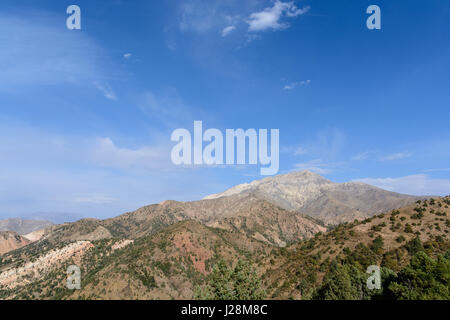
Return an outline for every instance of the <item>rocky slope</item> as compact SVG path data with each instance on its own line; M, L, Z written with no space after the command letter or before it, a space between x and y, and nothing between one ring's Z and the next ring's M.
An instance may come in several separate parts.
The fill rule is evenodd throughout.
M204 199L219 199L225 197L247 194L252 194L259 198L270 202L285 209L297 211L320 220L327 224L334 225L343 222L349 222L357 219L361 220L376 214L401 207L423 198L395 193L384 190L359 182L335 183L328 180L317 174L307 171L302 171L276 176L254 181L252 183L239 185L219 194L213 194Z
M13 231L0 231L0 255L8 252L22 247L27 245L32 242L31 241L21 236L17 233Z
M189 220L174 224L151 236L145 236L135 240L106 239L91 241L76 241L64 246L55 248L44 246L38 248L36 243L28 248L23 248L4 257L4 262L0 264L0 298L39 299L55 298L86 299L187 299L193 296L196 285L201 284L219 257L223 257L230 261L235 261L240 258L249 258L269 254L272 246L248 237L244 234L207 227L197 222ZM82 291L70 291L65 288L67 267L73 264L80 266L82 273Z

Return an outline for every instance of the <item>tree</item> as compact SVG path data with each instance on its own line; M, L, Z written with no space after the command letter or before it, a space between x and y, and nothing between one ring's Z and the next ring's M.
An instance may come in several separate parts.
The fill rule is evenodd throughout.
M450 299L449 285L450 281L450 262L446 256L439 256L436 261L431 258L424 252L420 251L414 256L409 265L402 270L395 279L392 280L386 291L386 295L395 299L408 300L425 300Z
M369 299L370 295L366 283L367 279L367 275L364 274L352 264L340 265L334 260L329 271L327 274L326 274L321 287L317 290L313 296L313 299L322 300L364 300Z
M372 245L371 246L372 251L378 254L382 254L383 253L383 249L384 243L383 239L381 236L377 236L373 241Z
M260 300L265 299L266 295L265 291L261 287L260 280L257 274L248 261L239 260L234 268L229 268L224 260L220 260L214 267L213 270L209 276L209 280L207 286L202 288L197 288L195 295L195 299L206 300Z
M411 256L413 256L417 254L419 252L424 250L424 248L419 236L416 236L415 238L408 243L405 247L407 249Z

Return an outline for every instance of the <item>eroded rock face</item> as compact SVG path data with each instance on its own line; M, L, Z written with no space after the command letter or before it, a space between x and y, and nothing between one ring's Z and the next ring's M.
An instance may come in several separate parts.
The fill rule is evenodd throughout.
M39 279L53 269L61 266L67 260L72 259L75 261L79 261L81 256L85 253L85 251L93 247L92 243L89 241L78 241L69 244L59 249L54 249L34 259L30 260L23 265L22 266L10 268L0 273L0 285L9 289L13 289L16 287L25 285Z
M30 243L31 243L31 241L21 236L17 233L13 231L4 231L0 232L0 254L3 254L14 250L22 247Z
M308 171L303 171L270 177L247 184L239 185L221 193L208 196L204 199L216 199L243 194L253 194L259 198L264 199L285 209L297 211L318 219L327 224L335 224L352 221L356 219L360 220L379 213L401 207L423 198L395 193L384 190L359 182L335 183L326 179L319 175Z

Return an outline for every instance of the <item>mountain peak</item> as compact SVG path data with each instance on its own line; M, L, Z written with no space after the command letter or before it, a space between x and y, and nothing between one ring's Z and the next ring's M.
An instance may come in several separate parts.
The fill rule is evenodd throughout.
M269 179L278 180L288 180L288 179L301 181L304 182L322 182L331 183L331 181L316 173L308 170L304 170L302 171L293 171L285 174L279 175L264 179L263 180Z
M300 212L321 220L328 224L333 224L367 218L368 216L403 206L415 201L420 198L387 191L366 184L350 182L346 183L336 183L329 180L316 173L307 170L303 171L295 171L254 181L248 184L238 185L221 193L208 196L204 199L214 199L246 193L251 193L260 198L275 204L284 209Z

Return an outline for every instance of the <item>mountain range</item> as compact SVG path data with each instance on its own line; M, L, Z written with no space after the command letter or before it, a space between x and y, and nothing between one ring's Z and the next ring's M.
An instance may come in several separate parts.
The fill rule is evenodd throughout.
M413 234L404 231L405 225L413 226L413 232L419 232L426 226L416 226L414 218L416 208L425 198L394 193L358 182L334 183L312 172L304 171L267 178L232 188L220 194L211 195L202 200L189 202L167 201L147 206L110 219L83 219L76 222L49 226L18 238L18 234L9 234L0 239L0 243L9 241L0 257L0 297L11 298L79 298L96 299L100 298L129 299L188 299L194 296L195 287L203 285L212 267L220 258L232 263L240 259L250 260L264 281L265 287L273 298L303 297L295 287L309 268L305 263L317 252L327 252L320 257L336 258L345 247L354 249L358 242L369 244L375 235L383 236L389 252L404 244L392 240L401 235L409 242ZM433 202L433 208L423 221L430 230L420 236L425 241L431 241L436 237L447 237L449 225L443 217L448 211L449 198ZM71 292L64 289L65 269L70 264L80 265L85 278L82 291ZM393 223L385 214L399 210L403 216L396 227L383 232L386 226ZM294 282L284 284L294 266L298 267ZM16 248L9 245L12 236L19 243ZM324 271L314 270L318 277L313 285L320 280ZM399 264L407 263L404 258Z
M0 220L0 231L12 231L16 232L21 235L24 235L40 229L42 229L53 225L53 223L49 221L43 220L34 220L15 218L9 218L11 219Z

